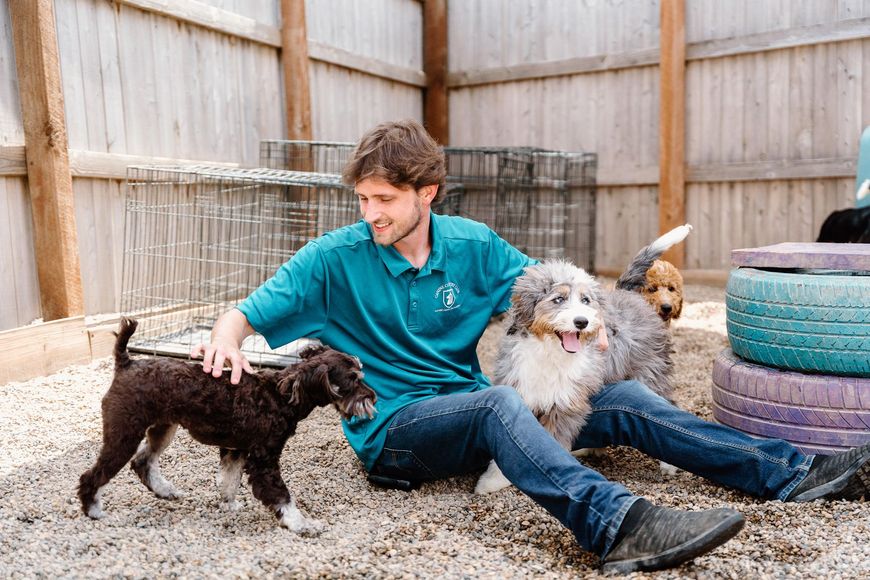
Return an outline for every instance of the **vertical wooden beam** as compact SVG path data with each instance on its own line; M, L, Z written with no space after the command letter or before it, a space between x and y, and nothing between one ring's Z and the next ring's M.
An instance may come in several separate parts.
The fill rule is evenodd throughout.
M284 76L287 124L287 135L289 139L300 140L312 140L312 134L308 44L305 8L305 0L281 0L281 13L282 17L281 36L282 44L281 59Z
M426 88L424 92L424 123L428 131L436 141L443 145L449 145L449 127L447 75L448 71L448 40L447 17L447 0L423 0L423 24L424 28L423 45L424 71L426 75Z
M663 233L685 222L685 68L686 64L685 17L685 0L661 0L660 11L660 125L659 232ZM685 244L680 244L665 253L664 258L679 268L683 267L685 259Z
M83 297L67 139L53 0L10 0L9 4L25 138L25 151L29 193L31 197L34 244L43 318L47 321L84 314Z

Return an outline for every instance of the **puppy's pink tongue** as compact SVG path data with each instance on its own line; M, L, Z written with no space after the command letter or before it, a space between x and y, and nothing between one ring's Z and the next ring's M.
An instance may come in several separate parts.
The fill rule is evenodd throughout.
M571 353L576 353L580 349L579 336L579 332L572 332L570 333L566 332L564 333L559 333L562 345L564 350Z

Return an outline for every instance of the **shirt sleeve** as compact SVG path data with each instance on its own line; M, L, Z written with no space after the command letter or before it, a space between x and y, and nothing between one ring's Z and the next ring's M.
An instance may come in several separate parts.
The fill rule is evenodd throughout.
M275 274L259 287L237 307L246 317L250 325L265 338L271 348L277 348L302 337L319 338L326 322L328 313L328 274L322 249L314 242L309 242L277 270Z
M494 231L490 231L489 253L487 259L487 277L489 285L493 314L499 314L508 310L511 304L510 300L513 286L517 277L521 275L525 267L536 264L537 260L530 258L497 235Z

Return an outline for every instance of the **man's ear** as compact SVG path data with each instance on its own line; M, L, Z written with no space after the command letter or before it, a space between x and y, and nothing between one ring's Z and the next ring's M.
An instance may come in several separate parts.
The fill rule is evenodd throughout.
M418 191L422 201L428 205L432 205L431 204L438 192L439 185L434 184L421 187Z

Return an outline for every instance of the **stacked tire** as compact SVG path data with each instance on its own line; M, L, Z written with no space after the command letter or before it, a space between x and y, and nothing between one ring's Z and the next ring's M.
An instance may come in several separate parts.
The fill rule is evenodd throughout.
M827 454L870 443L870 244L781 244L774 246L732 252L732 261L736 267L730 274L726 290L726 318L730 347L716 358L713 373L713 412L716 420L756 436L782 438L809 454Z

